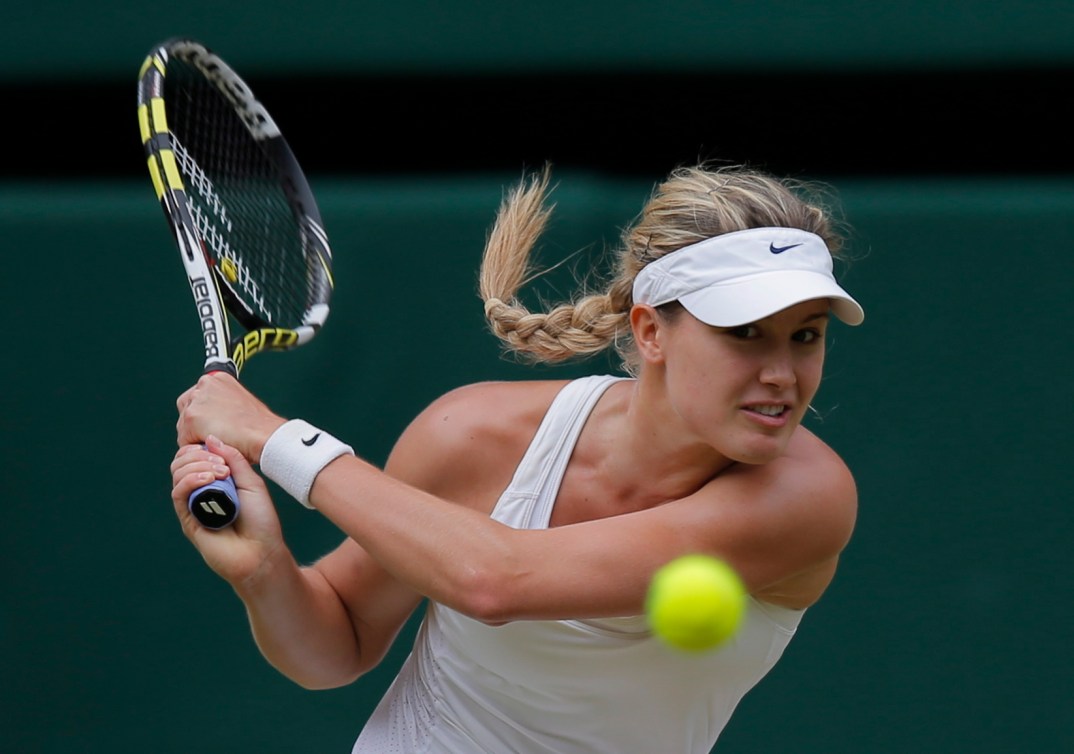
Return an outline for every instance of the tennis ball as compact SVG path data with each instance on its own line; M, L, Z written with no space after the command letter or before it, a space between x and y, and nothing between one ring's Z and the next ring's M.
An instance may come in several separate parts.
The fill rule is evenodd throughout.
M649 586L646 599L646 612L652 632L672 648L699 653L714 648L726 640L736 632L741 622L745 608L746 592L738 574L724 561L706 555L692 554L683 556L669 562L656 571Z

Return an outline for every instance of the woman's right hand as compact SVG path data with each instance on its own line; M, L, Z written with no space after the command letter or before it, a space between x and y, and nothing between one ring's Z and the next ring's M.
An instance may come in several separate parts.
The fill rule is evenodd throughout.
M210 568L236 588L248 587L265 572L274 554L285 548L279 519L264 481L238 450L210 436L204 445L185 445L179 448L171 464L173 504L184 533L199 551ZM230 472L240 497L241 513L232 525L224 529L212 530L202 527L188 509L188 497L196 489L216 479L226 478Z

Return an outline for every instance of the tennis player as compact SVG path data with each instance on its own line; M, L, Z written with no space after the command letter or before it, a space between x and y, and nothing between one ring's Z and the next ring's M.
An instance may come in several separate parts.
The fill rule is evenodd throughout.
M525 179L506 196L490 235L481 269L481 288L490 325L509 347L538 361L554 362L614 346L624 356L626 376L599 375L575 380L471 384L433 401L400 436L383 472L356 457L344 442L301 420L284 420L226 374L204 376L178 399L178 452L172 464L174 505L186 535L244 602L258 647L270 663L305 688L347 685L378 664L423 596L430 600L412 652L355 743L353 752L545 752L553 754L709 752L740 700L778 662L804 615L830 584L855 522L857 498L853 476L834 451L800 423L821 382L826 331L834 318L856 326L864 312L833 277L833 256L842 246L832 219L804 187L747 169L678 168L660 185L622 239L620 259L606 290L541 313L528 312L515 298L547 215L548 172ZM725 558L740 572L751 594L742 628L732 641L705 655L675 653L650 635L642 612L647 585L656 568L677 556L698 551ZM299 566L286 546L266 486L251 464L347 534L341 546L311 566ZM185 508L191 489L230 472L238 484L244 512L232 529L215 532L200 528Z

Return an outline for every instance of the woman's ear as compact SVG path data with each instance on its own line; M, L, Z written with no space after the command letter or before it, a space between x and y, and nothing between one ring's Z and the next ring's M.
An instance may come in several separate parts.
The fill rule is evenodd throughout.
M660 363L664 359L660 335L665 325L653 307L643 304L635 304L631 309L629 317L636 348L641 359L648 363Z

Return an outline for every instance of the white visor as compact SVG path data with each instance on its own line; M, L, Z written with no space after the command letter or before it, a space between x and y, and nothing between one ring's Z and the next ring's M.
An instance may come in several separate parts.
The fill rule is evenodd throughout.
M815 299L829 299L832 313L848 325L858 325L864 321L864 309L834 280L832 257L824 241L815 234L792 228L765 227L722 234L671 252L644 267L636 276L633 287L633 302L655 306L678 300L695 318L712 326L733 327L757 321L796 304Z

